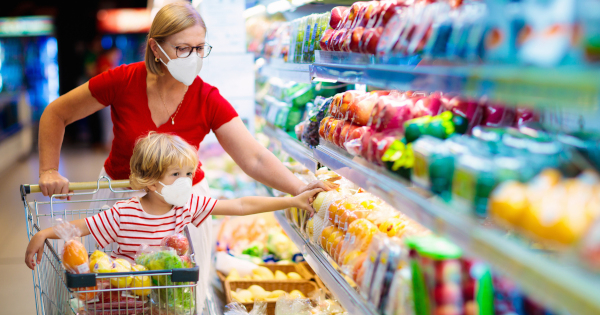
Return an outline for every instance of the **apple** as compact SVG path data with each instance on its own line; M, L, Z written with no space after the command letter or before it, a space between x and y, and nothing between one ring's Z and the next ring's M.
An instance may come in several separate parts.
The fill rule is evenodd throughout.
M515 111L502 105L490 103L488 103L483 106L483 112L482 119L480 125L488 127L499 127L512 126L514 122L515 118Z
M376 93L370 93L367 97L354 104L350 105L349 111L350 111L353 123L359 125L365 126L368 122L372 111L380 96Z
M353 30L352 30L349 47L349 51L357 53L361 52L360 49L361 39L366 28L358 26Z
M332 37L335 32L335 30L331 29L327 29L323 34L319 42L319 45L322 51L328 51L329 49L330 43L332 39Z
M362 92L351 90L353 91L348 91L342 94L342 96L339 107L339 112L341 117L347 118L351 118L348 111L352 104L356 103L359 100L369 95L366 93L360 93Z
M451 283L445 283L440 285L439 285L434 288L434 299L437 305L444 304L452 304L461 302L461 288L457 284Z
M371 28L364 32L361 43L360 48L360 52L364 53L375 54L377 51L377 47L381 36L383 32L383 27L378 27L376 28Z
M339 111L343 96L343 93L337 93L332 100L329 110L330 115L335 118L337 118L339 113Z
M332 141L331 142L337 146L338 145L342 129L343 129L346 124L350 124L349 123L342 120L341 119L339 123L338 123L333 131Z
M329 24L332 29L337 29L342 23L346 14L346 17L349 9L348 7L340 6L339 6L332 9L330 18L329 23Z
M514 125L517 127L529 122L534 122L539 120L539 117L537 113L531 109L527 108L518 107L516 110L515 117Z
M350 52L350 44L352 37L352 33L353 29L348 29L344 35L343 40L342 38L342 43L340 47L340 51Z
M420 117L429 115L430 116L435 116L439 114L442 106L442 102L440 98L436 96L431 96L419 99L415 104L413 112L413 117Z
M371 140L371 138L375 133L376 132L372 129L368 129L363 135L361 139L361 146L360 155L366 159L368 160L369 150L369 144Z
M350 8L348 17L347 22L349 25L350 23L349 27L353 27L356 26L356 22L358 19L360 15L363 8L367 6L368 2L354 2Z
M369 127L364 126L360 126L354 125L354 129L350 131L349 131L347 140L345 141L349 141L357 139L359 140L362 139L362 138L366 132L372 129Z
M407 6L401 2L391 1L385 1L387 2L382 2L379 14L380 16L377 26L384 27L385 27L391 18L396 14L397 10L401 8Z
M348 137L349 132L350 132L358 126L348 123L346 124L345 124L343 129L342 129L339 139L338 147L345 148L345 143Z
M411 97L400 101L391 102L388 106L383 107L380 113L379 122L377 126L377 131L392 130L403 130L403 126L405 122L413 118L412 109L419 98L415 97Z
M467 132L470 132L473 126L479 125L483 114L483 110L481 106L476 102L472 100L468 100L458 96L451 99L448 103L448 109L455 115L457 115L467 119L469 122L469 126Z
M179 256L185 255L188 252L189 248L189 244L188 239L182 234L178 233L170 236L165 237L161 242L161 246L169 247L175 249L175 250Z
M344 38L346 34L347 30L346 29L342 29L334 32L332 36L331 45L328 50L333 51L341 51Z

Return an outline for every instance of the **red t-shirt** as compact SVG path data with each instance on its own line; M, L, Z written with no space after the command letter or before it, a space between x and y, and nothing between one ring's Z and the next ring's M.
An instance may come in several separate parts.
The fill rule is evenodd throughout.
M130 174L130 160L136 140L152 131L175 134L197 148L210 130L215 130L235 117L237 113L230 103L221 96L218 89L206 83L198 77L194 81L189 87L173 125L170 120L158 127L154 123L148 106L147 87L146 82L147 72L144 61L127 65L123 65L116 68L102 73L89 80L89 88L92 95L102 104L106 106L111 105L111 114L113 125L114 138L110 154L104 165L106 173L113 179L128 179ZM204 179L204 174L199 165L193 180L194 185Z

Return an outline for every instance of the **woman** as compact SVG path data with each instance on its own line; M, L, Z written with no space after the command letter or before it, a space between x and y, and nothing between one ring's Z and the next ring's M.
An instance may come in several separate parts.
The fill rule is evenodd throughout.
M298 179L270 152L259 144L248 131L231 105L219 93L217 89L204 82L198 76L204 59L210 52L211 47L205 42L206 27L200 15L189 3L172 3L162 8L154 18L148 37L144 62L121 66L103 73L57 99L48 106L41 119L39 137L40 165L40 188L45 196L68 193L68 179L58 173L61 145L66 125L83 118L107 106L111 106L111 114L115 138L101 174L114 179L129 179L129 161L133 151L135 140L151 131L171 133L176 134L196 147L212 129L223 148L246 173L258 181L276 189L295 195L314 188L329 189L322 182L316 182L306 185ZM210 252L197 253L196 257L202 271L198 287L198 304L203 304L210 263ZM191 226L193 243L210 242L211 228L210 223L201 225L197 230ZM208 195L208 191L203 171L199 170L195 175L193 181L195 193ZM100 199L106 198L109 193L106 189Z

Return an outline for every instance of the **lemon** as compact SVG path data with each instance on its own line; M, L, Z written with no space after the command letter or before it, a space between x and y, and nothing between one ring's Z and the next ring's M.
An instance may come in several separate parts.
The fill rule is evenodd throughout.
M131 264L127 261L123 259L116 259L114 262L113 267L110 272L112 273L117 272L127 272L131 271ZM123 276L125 277L111 278L110 280L111 286L121 288L125 288L129 286L133 280L133 277L129 276Z
M130 285L131 288L150 287L153 285L149 276L135 276L132 281ZM151 289L142 289L140 290L131 290L132 293L137 296L146 296L150 293ZM146 269L143 265L135 265L132 267L132 271L147 271L147 267Z

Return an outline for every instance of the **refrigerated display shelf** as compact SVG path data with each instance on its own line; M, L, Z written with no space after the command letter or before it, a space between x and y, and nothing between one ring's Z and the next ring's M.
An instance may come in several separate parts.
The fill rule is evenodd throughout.
M585 69L574 67L562 67L557 69L503 65L504 66L482 65L475 66L443 65L426 65L416 59L408 59L398 64L382 64L372 58L362 59L354 53L329 52L317 51L315 56L316 62L312 64L298 64L278 62L264 66L263 75L281 78L285 80L307 83L312 79L323 79L356 84L363 84L384 89L415 90L432 92L437 91L448 93L454 93L477 98L484 96L495 102L502 102L509 105L530 106L541 108L561 108L572 111L591 110L597 109L600 102L600 68Z
M372 315L378 314L348 282L340 272L335 268L328 255L322 251L322 249L314 245L304 237L297 227L288 221L283 211L277 211L275 216L285 232L300 250L305 259L321 280L349 314Z
M304 159L315 159L319 164L324 165L382 199L397 209L438 234L446 237L457 244L468 253L484 260L519 284L527 293L545 305L557 310L566 310L572 314L585 315L600 314L600 277L566 258L547 256L529 249L524 243L513 239L508 239L505 232L491 227L485 226L479 221L463 213L458 208L438 200L427 192L411 185L398 177L370 164L359 157L354 157L345 152L328 145L319 145L312 151L306 147L301 150L294 151L297 146L281 146L291 157L307 154ZM272 139L281 143L297 142L282 131L265 127L265 133ZM312 268L329 269L317 266Z

